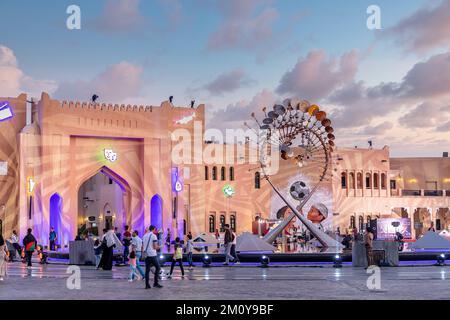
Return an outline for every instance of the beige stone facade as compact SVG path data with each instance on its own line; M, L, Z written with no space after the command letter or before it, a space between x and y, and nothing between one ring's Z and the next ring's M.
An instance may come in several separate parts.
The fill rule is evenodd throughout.
M14 118L0 123L0 162L7 163L7 174L0 176L0 215L3 233L8 237L14 228L23 236L27 228L31 227L42 243L46 245L50 226L57 224L60 245L66 245L91 218L99 228L103 228L107 221L121 228L126 224L141 231L152 222L164 230L169 229L181 236L190 230L194 235L219 229L224 222L232 225L238 233L251 230L255 217L275 218L277 212L283 205L263 178L258 179L257 165L248 163L238 164L239 159L246 156L239 153L237 145L215 145L204 142L204 104L194 108L174 106L167 101L158 106L129 106L57 101L44 92L39 100L31 108L25 94L15 98L0 98L9 102L15 113ZM338 226L342 231L369 218L403 215L423 224L414 233L418 235L433 221L439 220L440 228L447 228L450 224L450 158L390 158L389 147L378 150L336 148L331 165L332 179L324 183L312 201L325 203L329 209L326 228L334 231ZM172 134L181 130L194 138L190 152L191 162L180 164L172 160L178 142ZM309 172L301 173L281 162L280 171L271 179L285 193L294 180L308 179ZM233 150L232 161L224 160L207 164L202 156L203 151L215 147ZM92 187L101 183L117 185L110 191L119 194L120 199L109 199L108 192L101 194ZM174 174L182 184L182 191L176 192ZM31 111L33 121L26 122L27 104ZM225 187L231 187L234 195L227 197ZM97 180L99 172L105 176L106 180ZM106 156L109 149L117 158ZM30 182L36 186L30 191Z

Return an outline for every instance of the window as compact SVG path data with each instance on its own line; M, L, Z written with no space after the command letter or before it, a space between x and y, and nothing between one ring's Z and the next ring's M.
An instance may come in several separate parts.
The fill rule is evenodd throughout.
M234 214L233 213L230 217L230 227L232 231L236 232L236 215Z
M383 173L381 175L381 187L382 189L386 189L386 175L387 174Z
M184 218L183 221L183 235L187 235L187 222Z
M349 185L350 189L355 189L355 176L353 172L352 171L349 175Z
M393 190L397 189L396 186L396 180L390 180L390 189L395 189Z
M350 228L353 228L351 229L355 228L356 224L354 215L353 217L352 215L350 218Z
M260 189L260 174L261 173L257 172L255 174L255 189Z
M221 215L220 218L220 232L225 232L225 215Z
M204 174L205 180L209 180L209 170L208 166L205 166L205 170Z
M216 222L215 224L215 217L214 215L210 215L209 218L209 232L211 233L215 233L215 228L216 230L215 226Z
M344 172L342 172L341 175L341 185L342 189L346 189L347 187L347 174Z
M378 173L374 173L374 179L373 184L375 189L378 189L379 187L379 175Z
M367 189L371 189L372 187L372 178L371 173L366 173L366 187Z
M229 170L229 177L230 181L234 181L234 167L230 167Z
M217 167L214 166L212 170L212 180L217 180Z
M361 214L358 218L358 220L359 230L363 230L364 228L364 219L362 215Z
M358 189L362 189L363 187L363 179L362 174L363 173L359 172L357 174L357 187Z
M221 167L221 179L222 181L226 180L226 171L225 167Z

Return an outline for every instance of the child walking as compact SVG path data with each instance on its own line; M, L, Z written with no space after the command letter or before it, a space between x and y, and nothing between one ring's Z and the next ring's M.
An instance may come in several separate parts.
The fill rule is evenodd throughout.
M99 264L101 259L102 253L102 245L98 238L96 239L94 243L94 251L96 262L95 261L96 269L100 268L99 267Z
M175 250L173 255L172 260L170 272L168 276L168 278L172 278L172 274L176 263L178 262L179 265L182 273L182 278L184 278L184 271L182 259L183 258L183 254L182 250L183 250L181 242L179 237L178 236L175 240L174 249Z
M134 250L134 248L129 255L129 263L130 271L129 282L133 282L136 277L137 279L137 270L136 265L137 263L136 254Z

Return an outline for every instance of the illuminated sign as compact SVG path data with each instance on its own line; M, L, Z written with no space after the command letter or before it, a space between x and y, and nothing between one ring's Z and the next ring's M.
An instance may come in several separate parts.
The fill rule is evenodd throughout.
M225 185L222 189L223 194L228 198L232 197L235 193L235 191L233 187L229 185Z
M11 108L9 104L9 102L7 102L3 101L5 102L0 102L0 121L4 121L9 119L13 117L13 113Z
M186 116L176 121L175 120L175 124L187 124L193 120L195 118L196 114L195 111L194 113L188 116Z
M180 181L178 173L178 168L172 168L172 188L174 192L181 192L183 189L183 183Z
M104 155L105 159L109 160L111 162L115 162L117 159L117 153L115 152L111 149L104 149Z

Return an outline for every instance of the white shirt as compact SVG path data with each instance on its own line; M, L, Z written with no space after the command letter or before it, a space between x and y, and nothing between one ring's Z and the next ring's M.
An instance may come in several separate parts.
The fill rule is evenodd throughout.
M136 252L138 252L142 251L143 240L137 236L136 237L132 237L132 241L131 242L132 244L135 248Z
M12 234L10 238L11 245L12 244L18 243L18 237L14 234Z
M157 256L157 252L154 247L154 243L155 245L158 241L156 236L153 232L149 232L143 236L143 250L146 251L148 257L153 257Z

